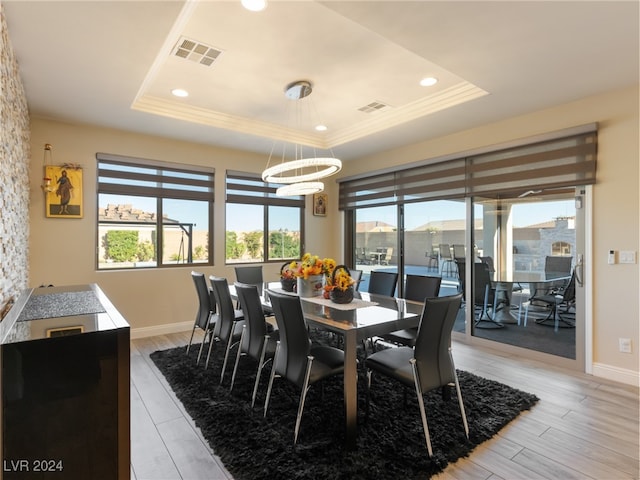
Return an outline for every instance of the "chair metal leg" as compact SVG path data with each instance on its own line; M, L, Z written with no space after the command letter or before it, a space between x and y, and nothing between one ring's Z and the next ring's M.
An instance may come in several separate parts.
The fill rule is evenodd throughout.
M266 417L269 402L275 373L278 358L280 349L280 341L277 341L276 345L276 349L274 355L273 363L270 376L264 407L264 412L263 416Z
M520 302L518 314L518 326L520 326L520 324L522 317L522 310L524 304L525 310L525 315L523 321L523 326L526 327L527 325L528 309L530 304L529 300L525 302Z
M209 341L210 343L212 339L209 331L207 330L206 330L203 337L199 350L197 358L196 365L200 365L199 364L203 350L204 350L204 346L207 340L208 335L209 337Z
M220 384L224 383L223 382L224 376L229 355L230 351L234 344L233 341L233 332L235 327L235 323L231 329L227 343L227 345L224 358L223 363L220 379Z
M461 392L457 375L455 371L455 366L453 366L454 374L455 384L458 400L459 405L464 426L465 432L467 439L469 438L469 429L467 421L466 414L461 393Z
M496 321L489 315L488 310L488 303L489 285L485 285L485 293L483 303L482 310L479 316L475 321L475 326L478 328L503 328L504 326L503 324ZM488 322L493 323L496 327L483 327L479 326L479 322ZM494 293L494 298L493 313L495 318L496 298ZM487 319L485 321L484 316L486 315Z
M242 355L242 349L243 341L246 331L246 324L245 324L241 333L241 335L238 347L237 352L236 358L232 375L232 378L230 387L230 391L232 391L234 384L238 366L240 358Z
M420 383L417 370L416 361L413 357L410 361L412 368L417 397L423 426L428 453L429 457L432 457L432 448L427 421L422 392L420 387Z
M264 359L266 354L266 350L269 338L266 334L265 337L262 348L257 370L256 375L252 397L251 407L253 408L254 406L258 388L261 375L261 373L265 365Z
M212 350L213 350L213 346L216 340L218 339L214 338L213 332L212 331L209 344L207 356L205 363L205 369L209 368L208 367L209 362Z
M372 376L372 370L368 369L367 372L367 388L366 401L365 418L365 422L368 418L370 406L370 392Z
M310 374L314 357L309 355L307 358L307 367L301 394L294 433L294 445L297 443L297 439L306 397L307 392L309 388L309 382Z
M196 327L195 323L194 325L189 342L186 349L186 354L188 355L193 339Z

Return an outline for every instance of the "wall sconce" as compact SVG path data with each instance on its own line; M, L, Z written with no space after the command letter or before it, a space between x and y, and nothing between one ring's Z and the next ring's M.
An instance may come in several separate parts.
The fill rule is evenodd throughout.
M47 177L46 169L47 165L52 165L52 145L48 143L44 145L43 166L44 174L42 183L41 188L45 194L53 191L53 188L51 186L51 178Z

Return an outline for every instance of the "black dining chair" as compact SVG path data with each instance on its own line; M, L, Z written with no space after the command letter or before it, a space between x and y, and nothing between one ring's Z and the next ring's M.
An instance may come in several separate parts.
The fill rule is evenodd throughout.
M388 272L373 270L370 274L368 290L369 293L383 295L391 297L394 296L398 279L398 272Z
M397 272L390 272L373 270L370 274L368 290L369 293L390 297L394 296L399 276ZM375 351L375 340L372 338L368 338L368 342L371 346L371 350ZM362 340L362 345L366 356L367 353L367 340L366 338Z
M231 348L239 343L244 324L244 315L242 311L234 308L229 289L227 278L210 276L210 281L216 300L218 312L218 323L214 331L214 337L225 347L225 352L223 364L220 377L220 383L223 382L226 367ZM204 368L207 368L209 361L213 343L211 343Z
M395 379L406 387L415 387L428 453L431 458L433 453L424 404L423 395L436 388L447 388L451 384L455 385L459 407L466 436L469 437L469 430L461 392L451 351L451 332L461 304L462 296L460 292L457 295L426 299L414 348L408 347L389 348L370 355L365 361L367 372L367 413L369 408L371 385L373 372ZM443 394L444 400L449 396Z
M439 296L439 294L442 278L438 276L407 274L405 277L405 282L403 298L414 301L423 302L427 298L431 298Z
M439 262L441 269L441 274L443 275L447 274L448 276L452 275L453 271L454 259L452 254L450 244L439 244Z
M548 322L552 322L555 332L557 332L561 322L563 327L575 328L575 314L571 314L570 311L575 305L575 283L576 281L574 268L569 282L564 289L558 292L553 292L549 294L540 294L532 296L529 300L522 305L525 309L524 322L526 328L530 307L533 303L547 306L549 313L545 318L535 320L537 324L548 325ZM559 311L564 306L564 312ZM567 318L568 316L574 318Z
M238 348L230 386L230 392L234 385L238 367L241 356L249 356L258 362L258 366L253 390L251 406L254 406L262 370L268 362L272 361L275 353L276 343L279 339L279 331L269 331L263 310L259 292L256 285L249 285L236 282L235 287L238 299L244 314L245 320Z
M249 266L238 266L234 267L236 282L246 284L257 286L260 294L262 294L263 284L263 269L262 265L251 265ZM236 301L236 308L240 309L240 304Z
M245 284L262 285L263 281L263 270L262 265L253 265L251 266L238 266L234 267L237 282Z
M262 295L264 286L263 271L262 265L254 265L250 266L234 267L236 278L236 282L251 285L255 285L258 289L259 294ZM264 314L272 317L273 313L269 306L263 306ZM240 303L236 302L236 308L240 310Z
M441 277L407 274L405 280L404 299L420 302L424 302L428 298L434 298L439 296L441 281ZM418 327L399 330L384 335L380 338L386 342L413 347L418 333Z
M479 262L474 263L474 281L473 285L474 309L474 313L475 319L474 324L476 328L501 328L505 325L499 322L492 317L501 303L498 300L496 289L492 284L488 267L485 263Z
M324 379L344 372L344 352L334 347L312 345L303 313L299 296L283 294L268 290L280 335L276 348L264 406L264 416L266 417L275 376L284 378L300 389L301 393L294 433L294 443L296 445L307 392L312 385Z
M186 349L186 354L188 354L193 340L196 329L201 329L204 334L199 350L196 363L198 365L203 351L204 346L207 340L211 343L214 337L214 329L219 316L216 313L216 308L215 303L211 304L211 298L204 274L192 271L191 274L196 290L198 299L198 307L190 339Z

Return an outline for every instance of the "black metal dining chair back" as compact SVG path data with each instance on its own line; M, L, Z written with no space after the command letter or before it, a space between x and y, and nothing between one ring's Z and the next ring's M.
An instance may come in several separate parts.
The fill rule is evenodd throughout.
M214 334L218 340L225 346L225 352L221 375L221 383L223 381L230 350L235 345L239 342L241 335L244 322L242 311L234 309L228 285L227 279L223 277L210 276L210 282L214 292L217 304L218 312L218 324L214 330ZM205 366L208 366L210 352L209 352Z
M487 328L487 324L491 328L502 328L504 325L494 320L493 316L498 306L498 299L496 296L496 288L492 285L491 278L487 264L482 262L474 262L473 282L474 314L478 312L475 316L475 326L478 328Z
M441 277L407 274L405 280L404 292L403 299L420 302L424 302L428 298L438 297L441 283ZM381 336L381 339L394 344L410 346L414 346L418 331L415 327L395 331ZM373 349L375 350L375 340Z
M265 335L267 335L267 326L257 285L244 284L236 282L235 287L239 302L244 315L246 329L241 346L241 350L249 355L253 358L258 359L263 346Z
M258 287L259 293L262 293L263 283L263 268L260 264L256 266L251 266L235 267L236 282L244 284L255 285Z
M215 313L215 303L212 304L209 290L207 286L204 274L192 271L191 274L196 290L198 301L198 307L190 339L186 351L188 355L194 336L195 330L198 328L204 332L204 336L200 346L196 364L199 363L204 346L207 341L211 342L213 339L213 330L216 324L217 316Z
M546 280L552 280L558 278L568 277L571 273L571 269L573 258L570 256L545 256L545 264L544 268Z
M461 306L462 294L457 295L426 299L422 314L414 348L408 347L389 348L370 355L365 361L367 369L367 413L369 409L371 382L373 372L393 378L407 387L414 387L417 396L428 454L433 455L423 395L429 391L440 387L447 388L451 384L455 385L459 407L466 436L470 436L461 392L451 351L451 332Z
M201 273L191 272L192 278L195 285L198 299L198 309L194 326L203 330L207 330L211 318L212 308L210 300L209 290L206 283L205 275Z
M368 292L374 294L389 296L394 296L398 278L398 272L387 272L374 270L370 274Z
M312 345L309 336L299 296L282 294L268 290L280 335L280 339L277 343L273 364L265 401L264 413L266 417L274 379L276 375L285 378L302 390L300 398L294 433L294 445L297 440L307 392L313 384L331 376L344 373L344 352L334 347L326 346Z
M230 390L233 389L240 359L242 355L247 355L258 362L252 397L251 407L254 406L261 375L264 366L274 358L276 343L279 338L279 332L268 331L262 306L262 302L256 285L241 284L236 282L235 287L239 302L243 311L245 320L231 380Z
M270 291L269 295L280 335L280 350L275 366L276 373L290 381L301 389L304 381L307 359L310 353L311 344L299 297L291 295L280 295Z
M262 265L253 265L249 266L238 266L234 267L236 282L245 284L256 285L260 294L262 294L264 284L263 275L263 270ZM236 308L240 310L240 304L236 301Z
M414 354L421 390L424 394L430 390L455 382L455 370L450 348L452 330L461 306L462 294L458 293L452 296L426 299L415 344Z
M485 263L477 262L473 265L475 266L474 275L474 297L476 306L485 304L485 307L492 305L495 292L491 284L491 279L488 267ZM484 303L488 303L488 306Z
M404 298L410 300L421 302L424 302L426 298L431 298L438 297L442 279L441 277L409 274L407 274L405 279Z
M223 342L227 342L232 331L234 321L236 320L235 311L232 299L230 295L227 279L222 277L217 277L211 276L210 280L216 300L219 316L219 328L216 328L216 336Z

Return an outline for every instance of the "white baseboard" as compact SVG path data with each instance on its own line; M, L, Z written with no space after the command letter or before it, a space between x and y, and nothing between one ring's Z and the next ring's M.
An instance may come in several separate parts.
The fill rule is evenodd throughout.
M636 371L614 367L609 365L593 363L593 376L601 377L638 387L640 384L640 373Z
M154 326L135 328L131 329L130 334L130 338L133 339L142 338L160 335L189 331L193 328L193 321L188 321L186 322L174 323Z

